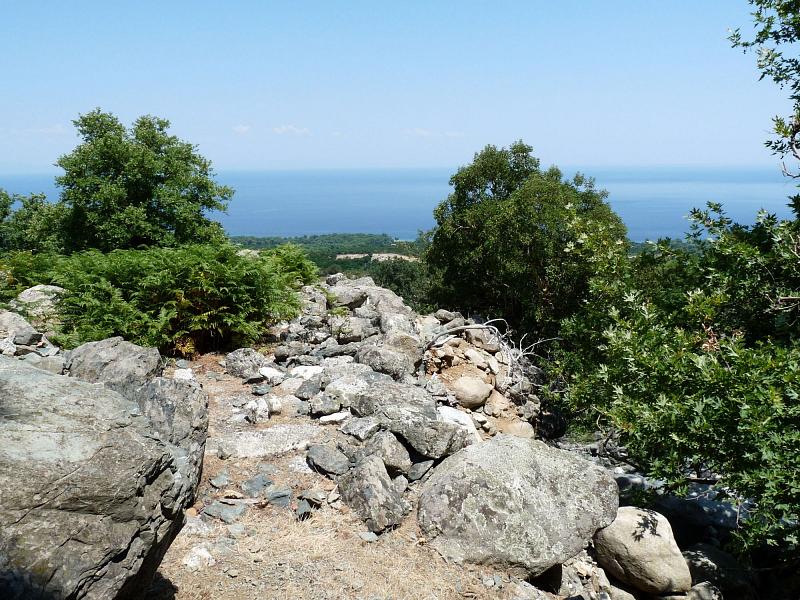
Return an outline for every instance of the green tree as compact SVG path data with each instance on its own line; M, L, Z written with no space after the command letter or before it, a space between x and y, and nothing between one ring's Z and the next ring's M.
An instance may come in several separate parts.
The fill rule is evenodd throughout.
M507 148L488 147L476 154L473 163L460 169L450 180L454 191L435 210L436 225L424 259L442 282L438 300L445 305L490 316L502 316L526 330L546 335L556 330L559 320L573 313L585 299L589 280L598 266L595 257L608 251L625 254L625 226L605 201L606 193L595 188L592 180L579 175L567 182L557 168L541 169L539 161L531 155L532 148L520 141Z
M185 243L199 243L222 240L224 234L219 224L207 218L208 210L224 211L233 194L233 190L215 183L210 162L198 153L196 147L168 133L169 121L151 116L139 117L129 130L113 115L97 109L73 121L82 141L74 150L56 162L66 172L55 180L62 187L61 202L64 208L63 232L65 249L71 251L93 248L104 251L142 246L172 246Z
M43 194L31 194L27 196L15 194L11 195L0 188L0 250L60 251L62 247L62 227L64 212L62 205L48 203Z

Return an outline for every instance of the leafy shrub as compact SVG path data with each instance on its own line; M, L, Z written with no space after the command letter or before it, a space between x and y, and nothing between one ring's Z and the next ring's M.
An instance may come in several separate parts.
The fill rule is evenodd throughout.
M565 322L561 332L567 343L559 364L569 375L568 404L573 414L594 422L598 419L618 430L633 459L649 473L680 489L688 477L710 472L722 475L722 484L738 502L747 499L755 502L751 517L738 540L744 544L771 543L792 551L798 546L797 530L800 523L800 356L800 227L797 221L780 221L762 213L753 228L732 224L715 204L709 210L692 212L695 229L693 250L675 249L663 244L622 264L612 275L600 274L590 283L595 294L582 313Z
M253 342L259 338L270 323L297 314L300 301L294 289L313 280L314 267L297 252L288 248L254 257L239 256L235 247L228 245L210 246L195 245L171 249L118 250L105 254L98 251L87 251L67 256L13 253L3 261L16 288L41 283L54 283L68 290L60 304L62 324L60 341L68 346L117 335L137 343L157 347L166 352L187 355L206 350Z

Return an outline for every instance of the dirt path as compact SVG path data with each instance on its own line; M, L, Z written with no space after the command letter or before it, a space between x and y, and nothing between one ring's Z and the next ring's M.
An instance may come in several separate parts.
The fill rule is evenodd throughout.
M236 420L236 405L241 397L252 398L250 387L224 374L218 363L220 356L207 355L190 364L195 375L209 393L209 434L202 481L194 511L190 510L189 522L173 543L163 561L148 600L232 599L404 599L513 598L518 592L504 572L448 565L426 542L416 524L415 510L398 529L382 534L377 541L368 542L359 537L368 530L341 502L335 501L335 482L307 468L303 440L324 440L334 434L336 425L321 425L305 416L278 416L256 425ZM238 496L243 482L261 473L274 483L268 490L289 487L293 494L288 508L265 503L250 504L244 514L229 525L218 519L197 516L203 508L226 496ZM256 432L266 442L252 453L264 456L218 458L215 447ZM299 521L292 509L297 507L298 495L306 489L328 498L307 519ZM215 489L209 481L225 472L230 482ZM292 443L300 447L280 452Z

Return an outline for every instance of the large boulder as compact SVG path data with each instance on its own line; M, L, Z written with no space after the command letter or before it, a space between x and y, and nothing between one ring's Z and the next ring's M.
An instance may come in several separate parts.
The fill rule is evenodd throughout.
M84 344L67 353L65 369L71 376L91 383L103 383L109 388L133 400L138 389L162 372L161 357L157 349L139 346L123 340L120 336Z
M503 435L499 435L491 440L470 446L447 458L436 468L421 489L418 514L419 524L433 546L446 558L457 562L496 565L518 572L521 576L536 576L574 556L586 546L596 530L611 523L616 514L618 500L616 483L605 470L568 452L550 447L541 442Z
M5 599L50 598L121 599L142 598L166 550L184 522L184 509L193 503L200 469L190 470L191 455L202 454L205 420L200 414L201 395L184 399L193 407L163 407L159 418L153 405L149 413L161 427L155 426L137 403L106 387L49 373L16 360L0 357L0 415L0 442L0 562L0 597ZM150 397L152 401L173 394L157 383ZM184 414L194 423L183 430Z
M42 334L36 331L37 330L20 315L16 313L4 310L0 310L0 338L9 338L12 343L18 345L32 346L40 342L42 338Z
M24 290L13 300L8 304L12 309L24 313L34 325L44 330L57 324L59 320L57 305L65 290L59 286L40 284Z
M352 412L359 417L376 417L384 428L399 436L418 453L429 458L438 459L453 453L471 443L473 439L468 431L459 424L445 421L437 411L435 399L423 389L412 385L395 382L379 381L356 395L350 406Z
M757 597L753 577L733 556L711 545L701 543L693 546L682 553L690 571L693 585L707 582L717 587L726 598L734 598L742 600L752 600Z
M414 364L407 354L400 350L381 345L366 345L359 348L356 353L356 358L357 362L369 366L375 371L387 374L398 380L407 375L411 375L414 371Z
M381 459L374 455L367 457L348 473L340 478L338 484L343 501L355 511L365 521L368 528L371 532L379 533L388 528L399 524L409 507L403 500L393 483Z
M596 533L594 543L598 562L609 574L640 591L652 594L663 595L688 592L692 585L690 571L675 540L669 523L664 516L654 511L627 506L619 508L616 517L611 524Z

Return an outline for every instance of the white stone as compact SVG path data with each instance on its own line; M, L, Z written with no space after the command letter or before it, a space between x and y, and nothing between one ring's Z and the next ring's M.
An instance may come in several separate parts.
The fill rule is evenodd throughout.
M273 367L266 366L259 369L259 374L263 377L268 384L273 386L281 384L286 378L286 375L281 371Z
M184 369L175 369L173 374L173 378L177 380L185 380L189 381L196 380L193 371L189 368Z
M324 370L323 366L313 365L304 365L298 366L290 370L291 377L306 380L318 374L321 374Z
M343 422L348 419L352 416L349 410L344 410L346 411L342 411L320 417L319 422L322 424L338 424Z
M455 408L446 406L439 406L437 410L440 416L441 420L459 425L468 430L475 443L478 443L483 441L474 424L470 416L463 412Z
M182 562L190 571L195 572L204 568L211 567L217 563L209 551L203 546L194 546L185 556Z

